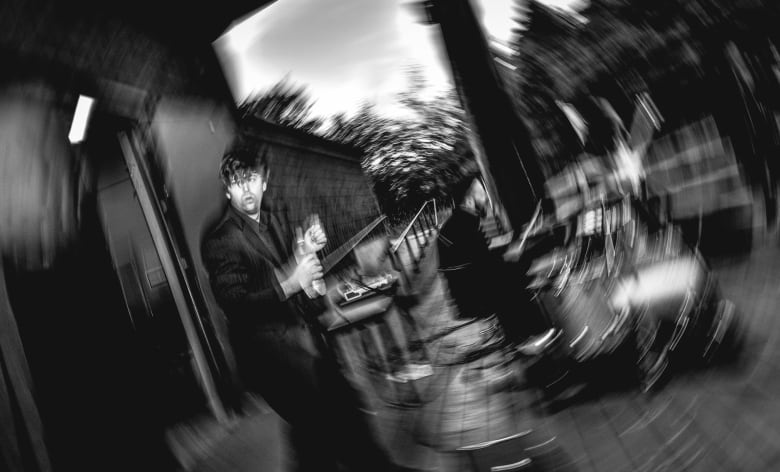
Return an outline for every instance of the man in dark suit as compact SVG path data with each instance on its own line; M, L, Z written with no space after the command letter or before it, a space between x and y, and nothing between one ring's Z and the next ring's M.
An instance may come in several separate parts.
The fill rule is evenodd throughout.
M323 276L322 268L314 254L324 247L327 238L318 224L298 233L299 238L293 245L293 236L268 209L263 197L269 175L264 152L252 145L242 144L233 147L222 159L220 174L230 204L221 220L207 236L202 247L203 258L216 299L228 317L230 335L242 380L248 389L261 395L268 403L291 427L291 439L299 470L340 471L338 464L355 471L392 470L387 455L379 445L361 408L361 399L340 371L337 363L318 335L312 319L325 307L320 298L309 288Z

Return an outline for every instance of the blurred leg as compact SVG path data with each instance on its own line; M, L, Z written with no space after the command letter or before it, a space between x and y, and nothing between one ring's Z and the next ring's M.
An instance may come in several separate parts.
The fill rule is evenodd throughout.
M322 397L326 402L323 406L322 424L332 425L333 434L328 435L330 445L340 461L351 471L381 471L390 470L391 461L384 447L380 444L378 436L370 420L369 416L365 413L366 405L362 396L347 380L333 363L324 361L321 368L320 377L322 384Z
M338 424L328 423L323 413L325 404L323 400L325 395L319 373L321 360L295 342L294 337L286 337L282 334L278 334L258 340L258 345L252 355L261 360L257 364L257 368L251 374L251 387L265 399L271 408L289 424L287 435L289 441L292 470L297 472L322 471L337 471L335 456L329 438L338 435Z
M328 446L326 440L314 433L313 429L305 425L297 427L290 426L287 433L290 450L290 472L339 472L339 468L334 453ZM335 430L330 434L338 434Z
M265 357L256 384L260 393L274 410L292 426L290 436L296 471L338 471L337 461L347 465L347 470L359 472L388 470L390 462L387 454L380 443L364 409L364 401L341 371L336 361L326 353L320 357L298 347L292 338L286 340L278 338L263 340L262 353Z

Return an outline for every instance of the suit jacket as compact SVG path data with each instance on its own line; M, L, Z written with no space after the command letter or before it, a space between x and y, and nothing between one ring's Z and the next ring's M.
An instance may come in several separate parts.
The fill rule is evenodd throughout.
M229 206L220 221L207 235L202 246L202 256L216 300L227 316L231 341L242 377L246 383L248 374L255 377L263 361L275 362L267 357L286 356L288 352L303 353L315 356L321 355L320 337L313 333L307 317L318 314L324 307L321 301L309 300L301 291L287 300L279 284L276 272L282 270L292 257L292 231L286 231L278 219L266 209L261 210L259 223ZM270 344L277 346L271 351L267 351Z
M260 394L276 412L292 426L296 438L295 445L304 470L337 470L334 460L337 456L352 470L391 471L390 461L377 441L363 411L365 407L359 394L342 374L335 358L328 350L317 330L307 325L307 314L317 314L323 308L322 299L310 300L301 292L286 300L274 272L282 267L292 255L292 239L278 220L266 211L261 211L260 224L230 208L205 239L202 249L203 258L216 298L228 317L232 342L244 386ZM338 423L342 425L337 435L333 427Z

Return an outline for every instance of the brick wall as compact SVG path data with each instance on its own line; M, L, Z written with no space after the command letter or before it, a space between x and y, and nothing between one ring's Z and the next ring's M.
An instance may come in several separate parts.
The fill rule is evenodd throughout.
M269 162L271 171L266 196L273 209L291 229L302 224L307 216L314 213L318 214L328 236L329 242L323 251L326 255L343 244L380 215L379 207L368 178L361 169L359 151L299 132L258 120L247 125L248 134L270 145Z

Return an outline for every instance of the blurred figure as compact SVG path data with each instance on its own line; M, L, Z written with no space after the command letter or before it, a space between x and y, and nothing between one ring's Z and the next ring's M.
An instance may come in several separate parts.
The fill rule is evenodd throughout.
M525 286L513 270L512 266L504 263L500 255L490 251L488 243L480 229L480 221L488 212L490 203L486 190L477 172L473 172L454 188L452 196L456 206L451 216L443 226L437 240L439 255L439 270L445 276L452 297L462 318L486 318L496 314L509 341L518 345L519 350L527 354L535 354L541 347L541 340L550 336L549 327L540 314L525 297Z
M67 139L67 127L58 110L55 90L44 82L0 84L0 327L0 370L4 373L0 382L0 410L4 420L0 422L0 470L16 471L27 470L47 471L52 469L36 392L22 337L22 331L17 325L17 315L13 312L5 275L12 270L42 270L51 267L59 255L73 243L78 232L79 221L78 216L82 168L72 152Z
M341 373L335 359L330 355L311 323L324 308L320 296L303 294L316 281L322 278L322 268L315 255L326 243L325 234L318 225L310 226L294 244L291 236L269 210L263 196L267 186L269 171L264 150L245 144L237 144L225 155L220 166L220 177L230 204L221 220L205 239L202 249L203 258L216 299L228 317L231 341L235 350L241 376L247 387L262 396L291 426L291 438L298 471L337 471L340 463L353 471L392 470L389 459L378 443L362 410L360 397Z
M81 183L82 169L67 140L67 125L56 106L56 92L44 83L32 83L10 85L0 92L0 187L2 191L0 201L0 249L15 265L35 269L48 268L53 264L57 253L74 241L78 225L78 200L84 192Z

